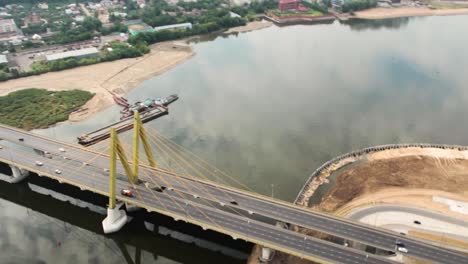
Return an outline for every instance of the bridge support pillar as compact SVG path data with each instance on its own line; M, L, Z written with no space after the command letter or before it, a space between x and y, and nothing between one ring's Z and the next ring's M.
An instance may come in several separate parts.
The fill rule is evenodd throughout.
M25 170L15 166L11 165L10 166L10 167L12 171L12 179L10 183L18 183L24 179L28 176L29 176L29 171Z
M272 260L275 252L274 250L266 247L262 247L261 252L261 256L259 258L260 261L263 262L268 262Z
M108 234L113 233L118 231L126 224L127 220L127 216L125 211L124 210L120 210L120 208L123 204L123 203L118 205L113 208L108 208L107 211L107 217L103 220L102 224L103 228L105 234Z

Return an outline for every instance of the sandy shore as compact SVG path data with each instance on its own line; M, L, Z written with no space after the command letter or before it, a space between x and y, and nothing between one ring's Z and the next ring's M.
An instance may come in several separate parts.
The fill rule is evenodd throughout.
M194 54L190 46L179 42L165 42L151 46L151 53L139 58L127 59L87 66L56 72L47 73L42 75L12 80L0 83L0 97L14 91L30 88L42 88L50 90L67 90L78 89L87 91L97 94L88 103L84 105L80 111L75 112L70 115L70 121L78 121L86 119L98 112L109 106L113 103L111 92L122 95L137 87L141 82L166 71L190 58Z
M355 12L354 18L369 19L378 19L393 18L402 17L425 16L431 16L435 15L439 16L448 15L459 15L468 14L468 8L446 9L431 9L427 7L399 7L397 8L377 8L369 9L362 11Z
M242 26L231 28L224 32L224 33L228 34L235 33L248 32L262 29L267 28L273 25L273 23L269 21L263 20L261 21L255 21L247 23L245 26Z

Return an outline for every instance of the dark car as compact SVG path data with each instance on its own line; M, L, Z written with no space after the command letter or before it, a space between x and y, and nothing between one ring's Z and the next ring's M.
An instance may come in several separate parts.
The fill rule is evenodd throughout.
M415 220L414 223L415 224L421 225L421 222L417 220Z
M398 240L394 243L399 247L405 247L405 244L402 242Z
M131 190L127 189L122 189L121 192L122 195L129 197L134 197L133 192Z

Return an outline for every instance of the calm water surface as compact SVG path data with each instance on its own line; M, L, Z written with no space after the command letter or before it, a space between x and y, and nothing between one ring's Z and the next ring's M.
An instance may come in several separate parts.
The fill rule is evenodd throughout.
M197 54L194 58L166 73L145 82L127 96L131 101L177 93L181 99L171 106L171 114L146 125L201 156L258 192L292 201L309 174L324 162L340 154L372 145L405 142L424 142L468 145L468 123L464 122L468 107L468 16L455 16L373 21L358 21L352 23L308 26L274 27L251 33L221 37L192 45ZM49 263L59 263L66 259L73 263L118 263L129 259L124 257L122 246L133 256L137 246L115 241L99 233L100 217L85 210L79 214L92 220L97 227L83 228L77 223L40 213L41 204L32 208L0 199L0 246L5 254L0 254L0 262L13 259L17 262L37 260ZM88 121L76 124L64 124L40 133L74 142L76 136L118 119L118 107L112 107ZM201 263L196 254L189 250L193 246L183 242L174 243L173 250L180 251L180 257L165 253L169 250L164 247L144 248L141 262L154 262L154 255L157 263ZM210 255L214 263L220 260L243 261L202 250L205 258ZM140 234L140 239L158 244L148 235ZM21 194L28 198L30 190ZM64 241L57 247L56 240Z

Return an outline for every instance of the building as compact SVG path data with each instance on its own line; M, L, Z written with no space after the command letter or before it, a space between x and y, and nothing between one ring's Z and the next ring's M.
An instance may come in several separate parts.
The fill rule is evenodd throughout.
M93 47L91 48L87 48L79 50L74 50L65 52L46 55L46 61L49 61L48 62L62 59L73 58L79 59L97 57L99 56L99 51L97 48Z
M299 0L279 0L278 3L278 9L282 12L289 11L293 10L294 11L298 10L299 8L300 3Z
M137 3L138 7L143 8L146 6L146 0L132 0Z
M336 9L341 9L342 5L343 7L344 1L345 0L332 0L331 3L332 3L332 7Z
M238 14L231 11L230 10L229 14L231 18L240 18L242 17Z
M12 19L2 19L4 20L0 20L0 35L12 35L16 34L18 30L14 20Z
M30 38L34 41L41 41L42 39L42 37L40 35L36 34L35 34Z
M136 19L138 20L129 20L122 22L122 23L128 27L128 30L131 35L134 36L138 35L139 33L148 32L154 32L155 30L150 26L145 23L140 19Z
M129 33L133 36L135 36L141 33L146 33L155 32L155 31L152 27L148 26L148 27L135 28L135 27L133 28L129 28Z
M8 64L8 60L6 55L1 54L0 57L0 65L3 65Z
M74 17L74 20L77 22L83 22L85 19L85 17L81 15L77 15L79 16Z
M33 12L24 18L24 22L27 28L30 24L36 24L41 23L41 17L35 12Z
M116 17L126 18L128 14L123 12L113 12L112 15Z
M166 30L175 29L190 29L192 28L192 24L190 23L182 23L178 24L168 25L156 27L155 26L154 31Z
M38 6L38 8L45 10L49 9L48 8L48 3L46 2L42 2L44 3L39 3Z
M9 13L3 11L1 12L0 13L0 17L3 18L9 17L13 16Z

